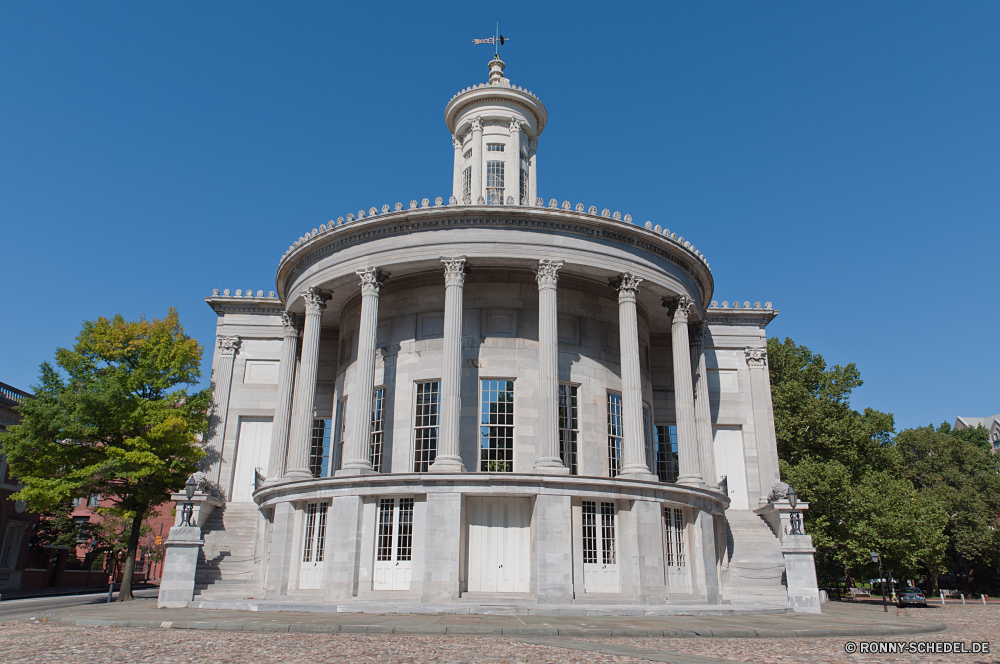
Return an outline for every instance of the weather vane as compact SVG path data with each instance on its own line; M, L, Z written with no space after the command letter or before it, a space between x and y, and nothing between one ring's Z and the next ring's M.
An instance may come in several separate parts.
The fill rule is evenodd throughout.
M499 45L500 46L504 45L509 39L499 33L499 26L497 22L497 26L495 36L485 39L473 39L473 44L494 44L498 56Z

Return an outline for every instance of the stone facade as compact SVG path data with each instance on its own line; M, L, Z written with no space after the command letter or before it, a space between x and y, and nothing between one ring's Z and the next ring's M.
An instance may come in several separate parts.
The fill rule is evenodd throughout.
M445 115L456 153L452 197L363 209L304 234L279 261L275 292L215 291L207 301L219 316L213 368L214 408L207 438L206 486L229 517L198 516L202 532L172 530L178 564L190 569L191 550L203 535L206 549L244 532L231 561L201 556L192 593L201 601L263 596L276 601L434 603L474 602L659 604L744 602L788 606L781 565L763 564L755 576L756 549L782 558L779 540L752 510L767 505L772 485L779 480L763 328L778 314L770 305L715 304L709 262L690 242L658 226L633 224L630 215L538 198L536 149L548 115L539 98L502 78L503 62L493 60L490 83L463 90L449 102ZM248 522L236 523L237 505L253 505ZM733 509L750 517L731 520Z

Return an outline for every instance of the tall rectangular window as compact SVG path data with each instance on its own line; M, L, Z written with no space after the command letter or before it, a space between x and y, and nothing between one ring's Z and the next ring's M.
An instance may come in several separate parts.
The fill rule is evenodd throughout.
M655 430L655 447L656 473L660 482L675 482L677 478L678 466L678 454L677 429L675 425L656 425Z
M332 470L335 471L341 468L343 456L343 448L346 430L346 409L347 397L344 397L337 403L336 418L333 425L335 428L335 438L333 444L333 457Z
M329 473L329 461L332 424L332 420L326 419L314 419L310 457L310 471L314 478L327 477Z
M609 477L616 477L621 471L622 447L623 428L621 395L616 393L608 393L608 447Z
M435 381L417 383L414 431L414 472L428 472L430 464L435 460L439 433L439 397L440 383Z
M490 205L502 205L504 196L504 161L487 161L486 196L486 202Z
M529 166L527 156L523 151L520 155L520 166L519 171L520 179L520 195L522 202L528 195L528 178Z
M514 421L513 416L514 382L510 380L482 380L480 460L480 472L513 472L513 463Z
M306 519L305 527L303 554L303 562L322 562L324 558L325 538L328 502L307 504L305 514Z
M601 527L602 549L602 564L616 564L615 539L615 508L614 503L601 502Z
M396 561L410 561L412 557L413 513L414 498L400 498L399 503L398 526L397 525Z
M570 469L570 475L578 475L577 460L578 420L578 386L559 384L559 432L560 456L565 466Z
M413 518L414 498L381 498L378 504L378 520L376 546L376 561L412 561Z
M377 547L377 561L386 561L391 560L392 552L392 539L394 499L390 499L382 498L379 503L379 517Z
M647 463L649 464L651 448L654 444L653 442L652 423L651 412L649 407L643 404L642 410L644 443L645 458Z
M374 389L372 403L372 419L370 449L370 461L375 472L382 473L384 426L384 403L385 391L384 387L378 387Z
M471 196L471 177L472 169L470 165L464 169L462 174L463 190L463 198Z
M583 501L582 506L583 562L595 564L598 562L597 557L597 550L596 502L590 501Z
M667 567L685 567L685 529L684 518L682 509L666 507L664 511L665 553Z

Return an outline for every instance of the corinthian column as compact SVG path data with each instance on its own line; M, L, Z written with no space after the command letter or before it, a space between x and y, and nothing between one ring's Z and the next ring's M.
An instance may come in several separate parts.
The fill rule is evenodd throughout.
M335 474L342 476L374 474L371 458L372 403L374 386L374 369L379 295L382 279L380 271L375 267L355 272L361 279L362 301L358 342L358 353L355 371L354 392L348 400L347 437L344 447L344 459L341 469Z
M776 445L771 400L766 348L756 348L746 347L745 355L749 370L758 466L760 492L759 503L763 506L766 502L773 486L779 479Z
M455 151L454 164L453 187L453 194L460 202L462 199L462 187L463 145L461 138L457 134L453 136L453 146Z
M485 195L483 180L483 135L482 122L481 118L477 117L472 120L472 155L471 192L472 203L475 204L480 197Z
M672 321L672 347L675 411L678 438L679 476L677 480L678 484L699 485L703 484L703 479L701 474L694 406L693 385L691 369L691 351L689 343L688 328L689 310L694 301L682 295L677 302Z
M569 469L565 465L559 454L558 423L558 336L557 291L558 271L564 264L545 259L540 261L536 277L539 291L539 393L538 456L534 465L535 472L549 474L569 474Z
M442 259L445 269L445 304L442 372L440 395L439 445L434 461L428 469L432 472L466 472L460 454L461 377L462 365L462 331L463 301L466 259L462 258Z
M619 300L620 353L622 391L622 405L624 460L621 476L639 479L655 479L646 465L644 430L642 416L642 395L636 301L641 279L625 272L618 282Z
M516 206L521 203L520 184L520 134L521 122L516 118L510 118L510 131L506 149L505 184L504 203L507 197L513 197Z
M704 348L706 327L703 323L698 329L692 347L692 364L695 369L694 384L694 399L697 440L701 473L706 483L710 486L716 486L718 479L715 466L712 425L707 376L707 366Z
M288 479L303 479L313 477L309 467L311 444L311 436L313 420L322 312L329 295L310 287L303 296L305 303L305 318L302 341L302 352L298 380L293 399L293 411L294 424L290 429L295 433L289 442L287 460L287 469L284 477Z
M234 359L240 345L240 338L236 336L218 337L219 357L219 363L215 370L213 396L213 415L210 428L211 434L207 445L208 455L205 460L210 464L209 476L215 485L219 484L221 469L224 437L227 420L233 370Z
M299 335L295 314L282 313L283 337L278 379L278 396L273 423L268 471L267 484L275 483L284 475L287 456L297 349Z

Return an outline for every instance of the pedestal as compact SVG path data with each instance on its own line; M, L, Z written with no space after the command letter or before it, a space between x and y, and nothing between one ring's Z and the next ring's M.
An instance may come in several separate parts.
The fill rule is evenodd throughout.
M169 530L168 539L165 543L166 553L157 604L158 608L185 608L193 599L196 573L200 551L205 542L201 537L201 528L194 526L175 526Z
M819 593L814 560L815 549L812 545L811 535L786 535L782 544L781 550L784 557L786 581L789 606L797 612L812 613L821 613Z

